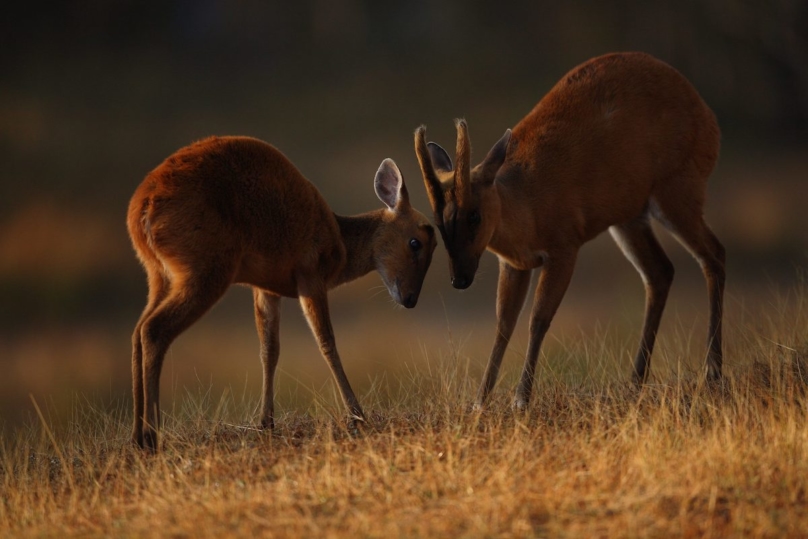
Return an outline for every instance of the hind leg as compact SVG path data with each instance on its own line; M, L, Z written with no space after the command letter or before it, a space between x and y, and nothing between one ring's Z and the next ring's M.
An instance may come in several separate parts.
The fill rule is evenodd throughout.
M141 324L140 328L143 354L142 368L144 401L143 405L142 446L153 451L157 449L157 430L160 418L159 399L159 379L166 351L175 338L196 321L219 300L231 283L230 275L224 275L220 272L203 269L178 282L174 281L166 298L150 314Z
M149 291L147 304L135 327L132 337L132 375L133 385L134 419L132 438L134 444L143 447L144 390L143 377L143 352L141 336L141 329L144 321L150 317L154 311L167 296L169 289L169 283L165 276L157 271L151 271L147 270Z
M263 368L263 385L260 424L262 428L274 429L274 375L277 365L280 351L279 338L279 326L281 297L266 291L255 288L253 290L256 325L260 343L260 356Z
M664 204L659 201L659 215L660 221L694 257L700 265L706 281L709 299L708 350L706 364L708 381L718 381L721 377L723 356L722 349L722 330L723 298L725 282L725 249L703 219L701 204L688 204L689 200L684 200L682 204L676 204L669 201Z
M611 227L609 231L624 254L640 274L646 289L645 310L641 341L635 359L633 377L635 384L640 385L646 381L651 357L657 333L674 275L674 267L657 240L654 234L647 217L643 216L627 223Z

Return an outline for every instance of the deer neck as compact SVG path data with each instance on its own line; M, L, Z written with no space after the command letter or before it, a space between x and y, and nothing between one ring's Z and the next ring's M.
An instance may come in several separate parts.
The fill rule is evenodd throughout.
M489 248L498 254L504 250L507 250L512 244L519 243L519 236L526 233L525 223L522 223L520 217L523 213L523 207L524 201L512 193L510 189L501 185L496 185L497 195L500 207L499 218L495 227L492 237L489 241Z
M374 248L374 238L382 222L382 209L354 216L345 216L335 215L340 231L346 254L346 259L339 280L339 284L346 283L363 276L376 268Z

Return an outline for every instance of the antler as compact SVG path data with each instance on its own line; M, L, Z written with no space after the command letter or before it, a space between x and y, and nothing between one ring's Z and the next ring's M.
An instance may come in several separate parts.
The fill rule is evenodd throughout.
M470 140L468 133L468 127L465 119L456 119L455 123L457 131L456 159L454 179L455 179L455 189L462 194L470 184L470 159L471 155Z

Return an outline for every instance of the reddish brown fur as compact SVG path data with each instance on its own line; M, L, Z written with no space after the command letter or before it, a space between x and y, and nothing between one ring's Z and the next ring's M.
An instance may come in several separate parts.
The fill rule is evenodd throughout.
M211 137L175 152L145 178L130 201L127 223L133 246L147 273L149 288L148 303L133 333L133 389L135 408L133 439L138 445L156 449L156 429L159 423L159 376L165 352L173 340L207 311L234 282L252 285L264 373L261 425L273 427L273 377L279 354L278 335L280 297L299 297L303 310L337 381L342 396L354 421L365 418L340 364L328 311L327 290L378 269L393 298L407 307L414 307L436 243L428 220L410 206L406 189L395 162L385 160L376 175L376 193L388 207L350 218L334 214L316 188L277 149L261 141L246 137Z
M486 158L467 175L451 168L451 161L439 145L425 143L425 128L416 131L416 149L432 207L450 257L453 284L460 289L471 285L482 252L487 249L499 255L500 273L497 303L498 334L476 402L481 407L495 384L501 360L526 295L532 269L544 267L537 288L530 325L530 341L515 404L524 408L528 403L541 342L571 279L579 247L607 229L640 273L646 285L646 313L641 343L635 360L634 379L641 384L647 376L650 357L673 274L673 267L651 231L649 217L655 217L687 247L703 267L710 298L708 376L712 381L721 377L721 316L724 281L724 249L703 220L706 182L718 158L720 135L715 116L688 81L671 66L643 53L618 53L595 58L579 66L562 78L525 118L503 136ZM458 121L458 147L467 158L470 147L465 121Z

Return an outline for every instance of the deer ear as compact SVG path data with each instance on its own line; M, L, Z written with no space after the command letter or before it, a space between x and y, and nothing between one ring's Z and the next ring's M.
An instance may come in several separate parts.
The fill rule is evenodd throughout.
M421 170L428 197L433 211L436 223L442 224L443 220L442 214L446 201L446 192L443 185L437 176L432 155L437 148L446 156L446 160L451 164L451 161L445 151L436 144L432 143L427 144L425 137L426 127L422 124L414 132L415 151Z
M427 145L428 150L434 167L437 172L451 172L453 169L453 165L450 157L446 151L441 146L434 142L429 142Z
M408 196L407 189L400 171L395 162L391 158L383 160L375 176L374 185L375 191L378 197L390 210L394 210L401 204L408 203Z
M485 171L484 177L493 181L497 172L504 162L507 154L507 150L511 137L511 129L507 129L503 136L501 138L489 151L482 164L483 168Z
M512 133L511 129L507 129L506 131L499 141L491 148L484 161L486 167L491 167L498 169L503 163L505 159L508 146Z

